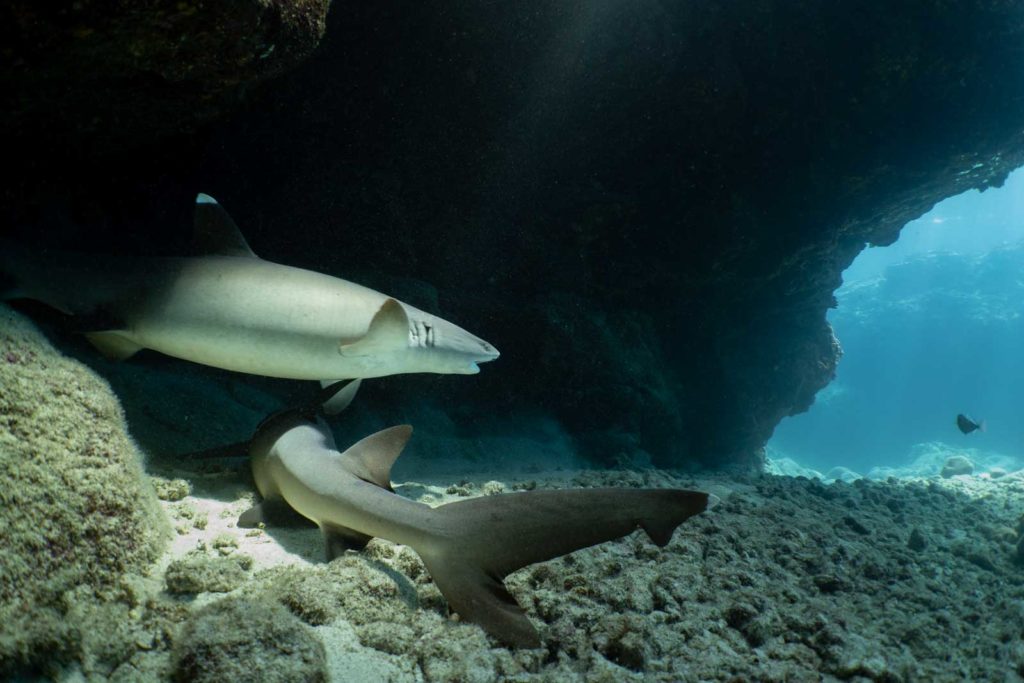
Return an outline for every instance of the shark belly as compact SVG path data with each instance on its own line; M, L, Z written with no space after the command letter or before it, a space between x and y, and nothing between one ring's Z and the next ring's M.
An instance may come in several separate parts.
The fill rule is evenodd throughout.
M368 329L374 314L386 299L385 295L337 278L254 259L219 257L183 261L163 289L150 295L144 303L126 314L127 329L120 334L136 344L179 358L229 370L292 379L313 379L371 376L358 360L340 355L338 345L360 338Z

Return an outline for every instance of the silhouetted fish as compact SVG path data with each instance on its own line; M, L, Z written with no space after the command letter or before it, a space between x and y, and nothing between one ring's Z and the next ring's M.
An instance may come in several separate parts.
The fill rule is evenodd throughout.
M984 421L976 422L963 414L958 414L956 420L959 430L964 434L969 434L976 430L984 431Z

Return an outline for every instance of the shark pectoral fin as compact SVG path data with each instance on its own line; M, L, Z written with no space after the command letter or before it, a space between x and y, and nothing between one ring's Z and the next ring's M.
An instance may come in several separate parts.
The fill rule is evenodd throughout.
M242 513L237 521L238 528L255 528L265 523L264 519L265 517L262 502L248 509Z
M346 409L354 399L361 384L362 379L350 379L348 380L321 380L321 385L324 389L321 394L319 403L324 413L328 415L335 415Z
M367 333L355 342L339 344L339 352L344 356L352 357L357 356L366 356L400 349L408 347L409 331L409 319L403 307L396 299L388 298L372 319Z
M199 193L195 201L193 248L197 254L231 256L256 258L237 226L230 216L216 200L208 195Z
M95 332L84 335L106 358L113 360L123 360L130 357L144 347L124 337L116 332Z
M342 465L356 477L392 492L390 472L395 461L401 453L412 434L413 428L409 425L400 425L383 430L364 438L346 450L341 457Z
M272 499L266 499L242 513L237 522L238 528L255 528L261 525L273 527L293 528L314 527L315 523L301 515L282 500Z
M342 526L322 523L320 527L324 537L328 561L332 560L341 555L347 550L362 551L373 537Z
M520 606L501 581L467 559L456 556L422 556L431 577L454 611L465 621L477 624L490 634L504 643L513 647L534 648L541 646L539 634Z

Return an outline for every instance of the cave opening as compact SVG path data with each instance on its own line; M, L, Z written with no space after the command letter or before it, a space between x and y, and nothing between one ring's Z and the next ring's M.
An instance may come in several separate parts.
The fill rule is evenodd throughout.
M1018 168L1001 187L981 192L972 190L939 203L932 210L904 227L897 242L887 247L867 247L843 274L843 284L836 293L837 305L827 316L844 351L834 380L819 393L808 412L783 420L766 448L771 472L849 479L857 477L922 476L939 475L950 456L963 455L971 461L974 473L998 474L1024 467L1024 169ZM959 413L984 426L965 435L956 423Z

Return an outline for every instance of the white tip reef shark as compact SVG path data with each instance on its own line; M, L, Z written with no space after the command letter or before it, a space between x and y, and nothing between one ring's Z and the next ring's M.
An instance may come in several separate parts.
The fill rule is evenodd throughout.
M211 196L198 194L195 210L195 241L199 253L194 257L131 259L67 253L41 253L4 244L0 250L0 278L5 286L2 299L26 298L40 301L83 322L90 341L111 358L128 358L143 347L194 362L230 370L281 378L322 380L357 379L416 372L475 374L480 363L496 359L500 353L490 344L451 323L374 290L333 276L265 261L254 254L225 210ZM350 395L358 385L349 385Z
M453 611L512 647L539 647L539 633L502 581L512 571L643 529L655 544L665 547L679 523L713 506L718 499L709 493L675 489L604 488L530 491L484 496L433 507L398 496L392 488L389 471L413 432L410 425L391 427L367 437L339 453L328 425L311 408L286 410L263 421L249 444L252 471L262 502L242 514L237 525L247 527L279 522L296 513L318 525L325 536L328 560L347 550L361 550L373 536L406 545L417 552Z

